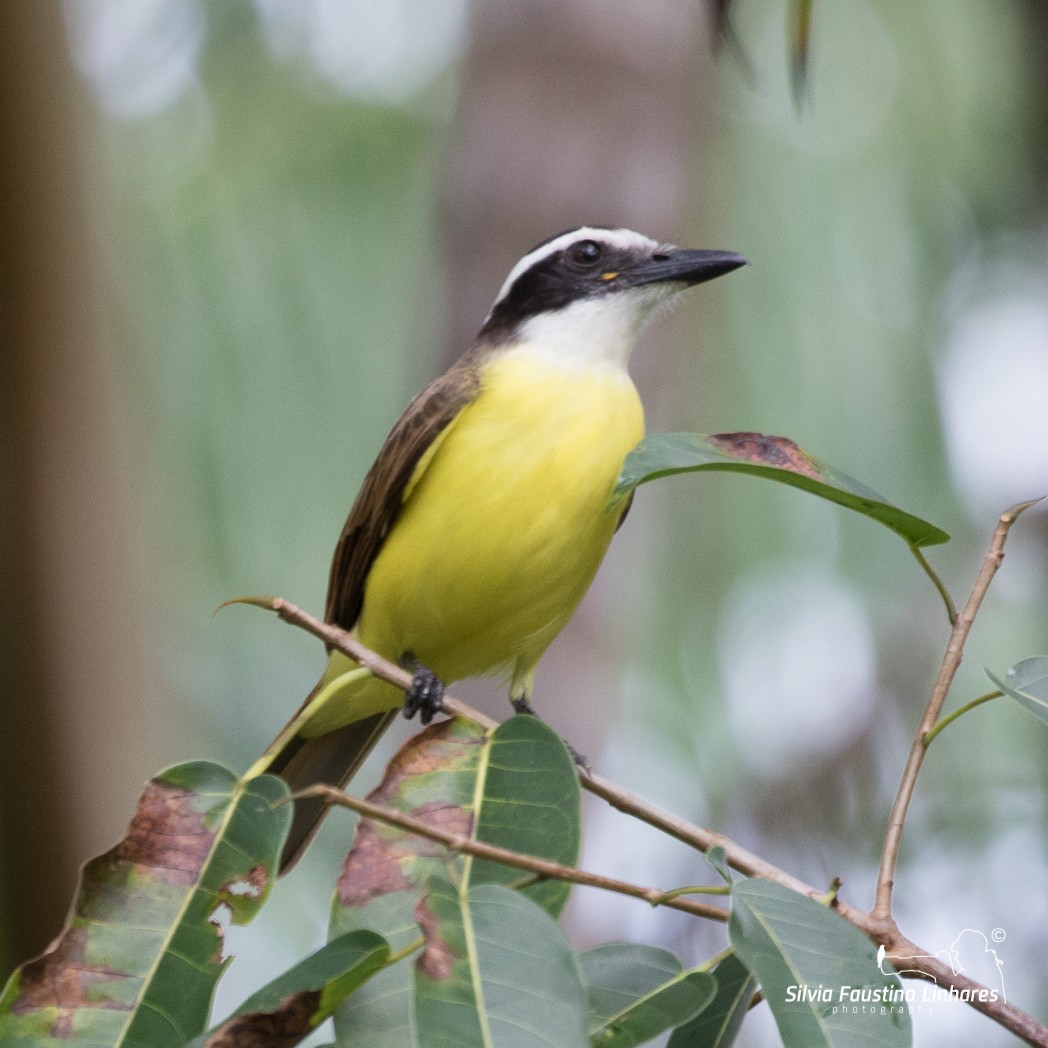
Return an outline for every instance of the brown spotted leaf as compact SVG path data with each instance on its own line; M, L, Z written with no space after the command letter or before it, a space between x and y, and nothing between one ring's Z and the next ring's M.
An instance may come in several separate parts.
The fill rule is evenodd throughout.
M0 1000L0 1044L45 1046L69 1043L128 1048L181 1048L205 1027L214 988L225 966L217 911L226 911L235 924L248 922L266 898L291 814L290 805L274 805L288 794L281 780L268 775L242 783L231 772L215 764L196 762L173 767L148 782L125 839L109 852L89 862L82 871L76 900L62 933L43 955L14 972Z
M389 961L389 946L379 935L365 931L357 931L338 937L252 995L231 1017L210 1033L191 1042L188 1048L292 1048L324 1021L361 985Z
M330 934L334 936L361 929L370 929L385 937L394 951L402 951L421 939L414 913L425 879L433 873L448 872L453 858L440 846L371 819L361 819L336 887L332 907ZM489 733L467 721L457 719L436 723L409 740L390 762L382 782L367 798L374 803L398 809L451 832L468 834L472 828L473 785ZM414 1043L410 996L411 964L398 964L376 975L336 1013L335 1026L340 1042L351 1043L356 1036L373 1048L401 1048Z
M368 797L372 802L396 809L441 830L567 864L576 863L580 844L580 793L573 761L555 733L535 717L514 717L492 732L460 718L435 724L410 740L392 760L381 785ZM431 877L468 885L520 881L520 871L450 853L442 846L376 821L362 819L336 888L331 925L332 935L366 927L384 936L396 952L421 941L419 901ZM334 1024L342 1042L366 1037L369 1048L395 1048L414 1043L411 965L402 963L376 975L338 1011ZM567 886L554 882L539 882L522 889L533 902L555 917L566 902ZM436 963L437 954L430 950L430 962Z
M703 470L740 472L788 484L860 513L882 524L898 534L911 546L916 548L946 542L950 537L939 528L890 504L879 494L847 475L810 456L788 438L747 432L706 435L681 433L650 434L626 458L613 498L626 498L640 485L660 477Z
M521 894L498 884L454 885L434 876L418 909L427 944L416 962L414 989L415 1042L421 1048L585 1048L590 1044L586 1031L586 995L577 963L562 931L546 911Z

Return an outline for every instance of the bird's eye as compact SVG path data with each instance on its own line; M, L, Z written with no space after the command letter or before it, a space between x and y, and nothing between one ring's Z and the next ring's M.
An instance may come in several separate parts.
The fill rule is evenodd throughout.
M601 246L597 242L590 240L583 240L574 245L571 249L571 258L578 265L589 267L600 261L603 253Z

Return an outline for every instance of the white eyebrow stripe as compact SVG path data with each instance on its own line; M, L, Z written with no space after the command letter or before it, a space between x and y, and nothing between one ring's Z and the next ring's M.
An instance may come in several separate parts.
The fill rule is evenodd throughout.
M650 249L657 246L657 242L635 231L623 228L613 229L598 228L583 226L560 235L523 256L513 267L499 291L491 307L492 311L505 297L514 283L521 275L538 262L578 241L590 239L622 249Z

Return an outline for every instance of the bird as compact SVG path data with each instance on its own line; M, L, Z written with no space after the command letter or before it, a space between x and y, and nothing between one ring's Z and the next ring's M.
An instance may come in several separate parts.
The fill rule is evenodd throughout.
M621 227L582 226L552 236L531 249L511 268L473 342L452 366L414 397L392 427L349 512L330 569L324 619L351 632L362 644L414 674L408 696L332 648L321 680L254 769L280 775L294 792L321 783L343 788L400 709L426 723L439 710L445 684L476 676L498 675L508 680L510 702L517 713L528 713L538 660L578 607L628 510L630 499L612 497L624 460L644 435L643 407L626 365L647 323L689 288L744 266L748 260L731 251L682 249ZM327 809L323 799L298 799L281 860L281 873L291 868L308 845Z

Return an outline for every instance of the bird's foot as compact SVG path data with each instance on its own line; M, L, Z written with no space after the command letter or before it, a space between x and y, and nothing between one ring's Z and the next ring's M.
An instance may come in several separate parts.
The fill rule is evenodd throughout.
M527 695L509 699L516 714L533 716L540 719L528 700ZM589 773L591 769L587 758L577 750L562 736L561 739L577 767L583 771Z
M412 686L406 694L403 710L403 714L406 719L412 719L417 712L421 725L428 725L436 714L443 710L444 683L430 670L416 660L409 660L409 667L413 672Z
M568 742L562 736L562 741L579 770L588 774L592 771L587 757L578 751Z

